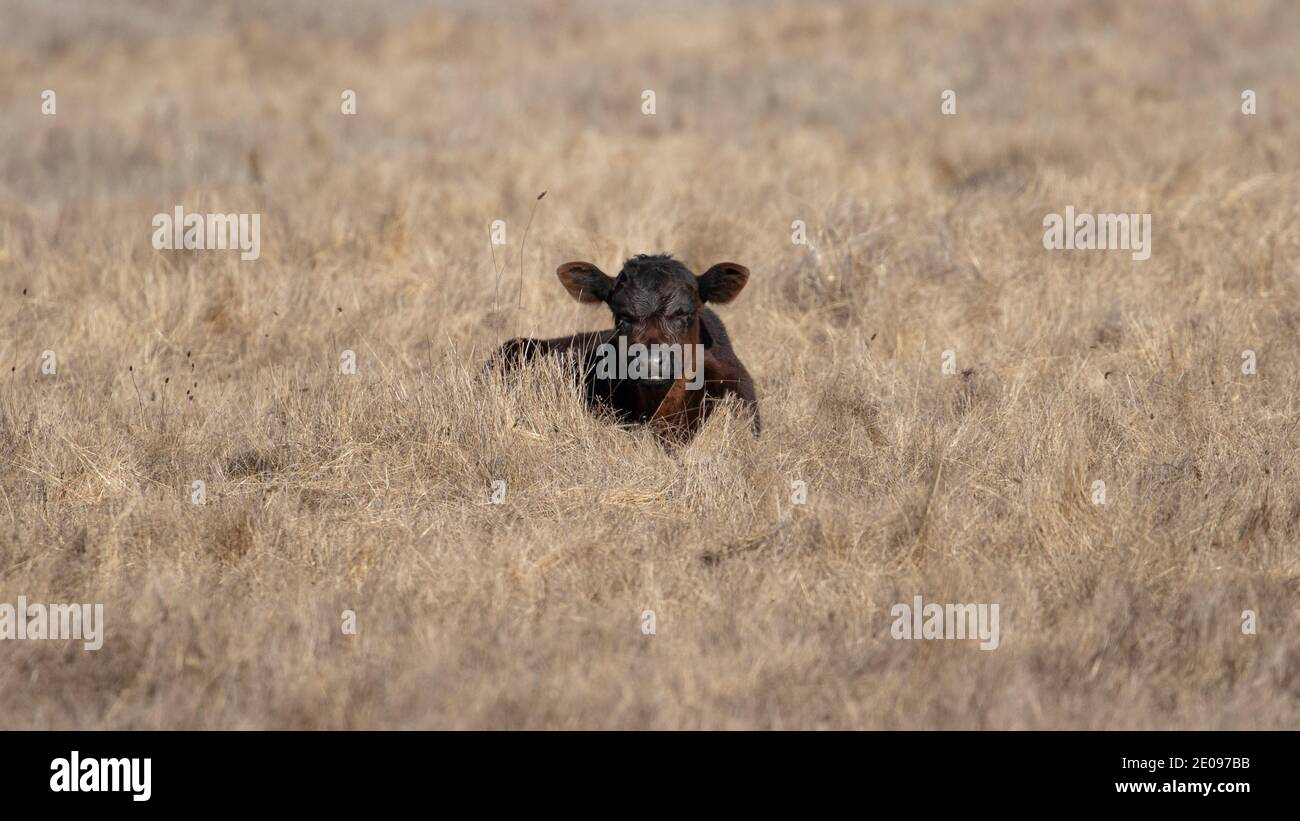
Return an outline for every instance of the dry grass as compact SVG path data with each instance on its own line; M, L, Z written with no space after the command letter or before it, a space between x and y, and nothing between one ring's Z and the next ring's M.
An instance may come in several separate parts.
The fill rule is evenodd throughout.
M0 47L0 600L103 601L109 633L97 654L65 642L0 642L0 724L9 727L1295 728L1300 725L1300 377L1300 51L1300 10L1293 2L853 4L557 3L356 6L325 12L317 2L113 4L9 2ZM539 367L514 385L478 379L477 364L501 338L596 327L607 317L569 301L551 272L569 258L611 267L638 251L671 251L697 270L727 258L752 268L751 286L722 314L759 387L766 432L755 442L736 412L717 417L691 447L674 452L590 417L555 373ZM262 213L262 257L152 250L150 218L175 207ZM1041 219L1064 208L1153 213L1153 257L1043 251ZM918 593L931 601L1001 603L1001 646L891 640L889 607ZM486 231L495 218L508 221L499 299ZM523 256L523 309L517 310L521 229L545 189ZM816 251L790 244L793 219L806 220ZM343 88L357 90L359 114L339 114ZM358 374L338 374L341 350L357 351ZM43 88L58 92L57 116L39 114ZM941 351L954 350L962 375L940 374ZM509 483L505 505L487 503L493 478ZM1240 114L1243 88L1259 93L1259 114ZM809 486L804 508L787 503L793 479ZM359 635L342 635L341 610L357 611ZM188 503L193 480L207 481L208 505ZM1258 612L1259 635L1241 634L1242 610ZM945 88L957 90L958 115L939 114ZM657 115L639 113L644 88L657 91ZM43 350L58 355L57 377L39 373ZM642 610L656 611L657 636L641 635ZM1244 349L1258 353L1258 375L1241 374ZM1090 503L1095 479L1107 482L1107 505Z

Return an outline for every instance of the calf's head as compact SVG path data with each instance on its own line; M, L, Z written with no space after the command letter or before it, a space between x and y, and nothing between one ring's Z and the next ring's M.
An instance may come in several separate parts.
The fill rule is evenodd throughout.
M741 291L750 275L746 267L730 262L719 263L697 276L680 262L666 255L638 255L626 261L617 277L611 277L590 262L568 262L557 268L557 275L570 294L580 302L606 304L611 310L615 323L615 344L622 336L629 350L638 345L645 345L647 358L644 382L661 385L673 381L674 364L667 358L672 351L685 352L684 368L691 369L702 367L702 363L695 363L691 353L711 343L701 322L700 310L705 303L728 303Z

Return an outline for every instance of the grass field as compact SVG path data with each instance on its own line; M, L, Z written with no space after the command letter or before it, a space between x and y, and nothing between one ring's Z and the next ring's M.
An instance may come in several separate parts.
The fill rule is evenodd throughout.
M326 4L7 2L0 20L0 602L102 602L106 642L92 653L78 641L0 641L0 727L30 728L1300 728L1300 7L1293 2L849 3L594 2ZM608 311L571 301L552 273L565 260L589 260L612 272L627 255L664 251L698 271L727 259L751 268L749 287L720 313L758 387L765 432L756 441L735 407L678 450L590 415L555 368L535 367L513 382L480 375L485 356L503 339L608 326ZM261 253L154 250L151 219L175 209L261 214ZM1000 645L891 639L892 606L925 601L1000 605ZM1152 214L1152 252L1045 250L1043 217L1065 210ZM489 244L493 221L505 221L506 244ZM805 223L809 245L792 243L793 221ZM341 113L344 89L356 92L356 114Z

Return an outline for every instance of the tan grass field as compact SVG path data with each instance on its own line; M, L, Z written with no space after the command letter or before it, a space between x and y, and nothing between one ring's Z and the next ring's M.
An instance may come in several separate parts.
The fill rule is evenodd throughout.
M874 3L539 2L523 4L118 3L11 1L0 19L0 602L103 602L107 639L95 653L72 641L0 641L0 727L28 728L1300 728L1300 6L1292 2ZM765 430L756 441L734 407L715 417L691 446L674 450L590 415L555 368L535 367L514 381L480 378L482 360L503 339L607 326L607 310L573 303L552 273L562 261L588 259L612 272L631 253L671 251L695 271L731 259L753 271L739 299L718 309L758 387ZM237 251L155 251L150 219L180 204L188 211L261 213L261 259L241 263ZM1043 216L1064 210L1152 214L1152 256L1043 249ZM931 602L1000 604L1001 643L892 640L890 607L918 595ZM792 244L792 221L804 220L812 247ZM490 246L489 224L506 222L507 244ZM43 89L57 92L57 114L41 114ZM343 89L356 91L357 114L340 113ZM1258 114L1242 114L1242 90L1257 93ZM956 91L956 115L940 113L943 90ZM342 351L356 352L357 373L340 374ZM206 482L206 505L191 504L193 481ZM507 482L504 504L489 503L495 479ZM807 504L791 504L793 481L806 483ZM1243 634L1243 610L1256 612L1257 634Z

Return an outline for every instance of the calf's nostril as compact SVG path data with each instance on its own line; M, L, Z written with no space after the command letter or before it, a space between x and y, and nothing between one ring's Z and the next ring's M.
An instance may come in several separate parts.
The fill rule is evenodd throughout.
M673 364L671 355L661 346L657 346L651 349L649 365L650 378L657 380L665 380L673 378Z

